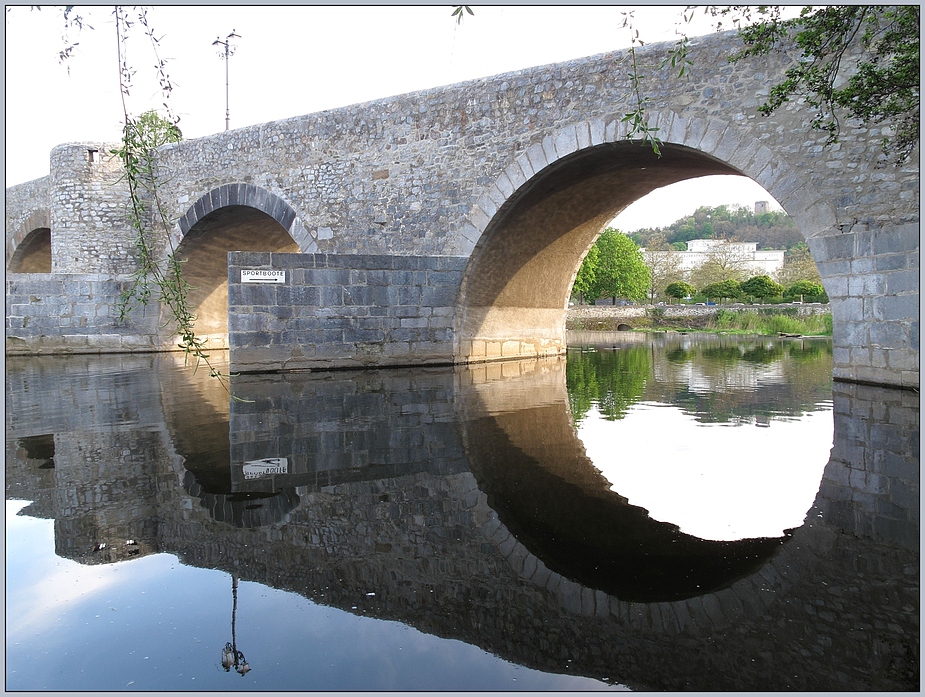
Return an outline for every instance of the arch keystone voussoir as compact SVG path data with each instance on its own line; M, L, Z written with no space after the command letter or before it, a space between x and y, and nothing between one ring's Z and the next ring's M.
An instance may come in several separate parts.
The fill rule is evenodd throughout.
M599 145L605 143L605 133L606 125L603 119L598 118L593 120L589 123L590 145Z
M551 163L546 159L546 155L541 144L537 143L527 148L526 155L533 169L534 174L541 172L547 166Z
M559 131L555 138L555 147L558 158L562 158L575 152L579 149L577 135L574 126L570 126Z

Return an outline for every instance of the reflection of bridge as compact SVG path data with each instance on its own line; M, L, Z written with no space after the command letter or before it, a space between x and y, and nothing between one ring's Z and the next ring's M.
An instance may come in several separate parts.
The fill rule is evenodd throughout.
M629 139L623 117L634 101L626 51L582 59L231 131L161 148L157 166L170 173L160 194L195 291L192 299L201 334L229 343L233 367L248 370L464 362L561 353L564 349L564 315L572 282L582 257L609 220L631 203L659 187L696 177L717 174L745 175L760 183L791 215L810 246L830 298L835 326L835 374L844 379L918 386L918 171L916 153L903 168L886 161L880 150L881 129L846 127L838 148L824 148L826 133L808 129L811 107L793 101L767 118L755 111L771 83L782 80L791 58L775 54L728 65L726 58L738 44L735 33L698 38L688 79L676 80L658 68L665 46L636 51L650 91L649 119L663 141L661 158ZM120 324L112 307L135 267L133 234L125 216L118 163L89 155L109 152L103 143L77 143L53 149L50 176L6 191L7 350L99 352L162 348L173 343L160 331L156 307L134 313L130 324ZM278 273L279 284L248 284L244 271Z
M608 503L571 430L560 360L497 364L471 369L304 375L239 381L237 393L255 402L231 405L230 449L220 453L228 402L209 379L187 385L188 374L164 364L170 359L144 356L111 359L130 371L91 376L71 371L38 415L25 409L26 393L59 378L54 360L10 366L8 400L7 496L34 500L27 513L55 518L57 553L84 561L98 559L97 542L135 540L137 550L176 553L185 563L217 569L369 616L399 620L432 634L461 639L521 664L552 671L565 670L648 689L907 689L917 682L917 562L918 403L902 392L838 386L835 400L836 442L815 507L789 541L765 553L753 569L735 570L713 593L656 602L636 602L572 580L566 559L533 543L517 526L568 524L519 504L491 457L499 452L516 467L557 481L584 502ZM263 493L295 493L295 506L254 508L250 525L223 523L182 486L190 471L211 487L230 463L286 454L294 469L267 482ZM54 435L54 468L42 468L48 456L19 447L49 432ZM897 612L876 590L888 586L908 600L909 613ZM890 413L876 423L869 415L874 404ZM905 571L910 586L893 585Z

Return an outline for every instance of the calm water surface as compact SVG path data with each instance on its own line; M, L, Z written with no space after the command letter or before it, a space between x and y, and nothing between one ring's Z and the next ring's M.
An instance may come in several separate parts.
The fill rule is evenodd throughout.
M194 375L173 355L6 359L6 686L8 690L918 690L919 681L919 415L917 394L833 383L830 341L575 333L567 358L450 368L240 376L232 381L236 402L203 372Z

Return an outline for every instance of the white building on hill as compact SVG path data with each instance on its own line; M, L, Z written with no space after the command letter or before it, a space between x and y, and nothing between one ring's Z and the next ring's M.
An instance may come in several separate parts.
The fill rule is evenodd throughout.
M687 242L687 251L653 251L641 250L647 263L652 266L658 258L667 255L674 258L678 265L678 270L684 272L690 271L699 267L711 258L721 256L730 261L734 260L739 262L748 275L768 275L773 277L784 265L785 250L757 250L757 243L731 242L723 240L699 239Z

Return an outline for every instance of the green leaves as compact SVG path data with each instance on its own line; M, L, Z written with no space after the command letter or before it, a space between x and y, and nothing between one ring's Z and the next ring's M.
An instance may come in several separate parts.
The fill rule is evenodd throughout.
M474 12L472 10L469 6L454 6L454 10L451 15L451 16L456 18L457 24L461 24L465 16L464 11L470 15L470 16L474 16Z
M645 298L649 283L649 272L639 248L628 236L613 228L606 228L585 258L579 271L572 291L592 299L603 297L618 297L630 299L640 299Z
M689 48L690 44L687 36L682 36L667 52L660 66L660 70L670 66L674 70L678 70L678 78L684 77L688 73L693 62L689 57Z
M741 284L741 288L742 292L749 296L762 299L766 298L779 296L783 291L783 286L779 284L766 275L758 275L750 278Z
M666 286L665 293L668 297L674 298L678 300L692 296L697 290L690 284L683 281L677 281L671 283Z
M731 279L709 284L701 289L701 293L706 297L712 300L721 299L732 299L739 298L743 292L741 286L738 281Z
M758 108L761 114L769 115L794 98L802 97L813 112L810 127L827 133L827 145L839 141L844 115L852 116L866 123L885 123L893 126L894 134L882 138L883 153L892 153L898 163L904 162L918 143L920 110L919 29L920 9L918 4L894 7L880 6L847 6L805 7L798 18L782 20L772 14L770 21L742 28L740 34L746 46L729 59L734 62L774 51L799 50L802 58L786 71L784 80L772 87L766 102Z
M627 123L628 127L626 135L627 139L640 139L643 144L649 144L657 157L662 157L660 148L662 141L657 137L658 128L649 125L647 111L651 98L642 95L642 81L645 75L640 74L637 62L636 45L644 46L644 42L640 39L638 30L634 29L632 24L634 15L631 11L622 13L624 18L623 27L629 29L631 34L631 43L629 53L631 64L631 69L628 74L630 80L635 108L624 114L620 123Z

